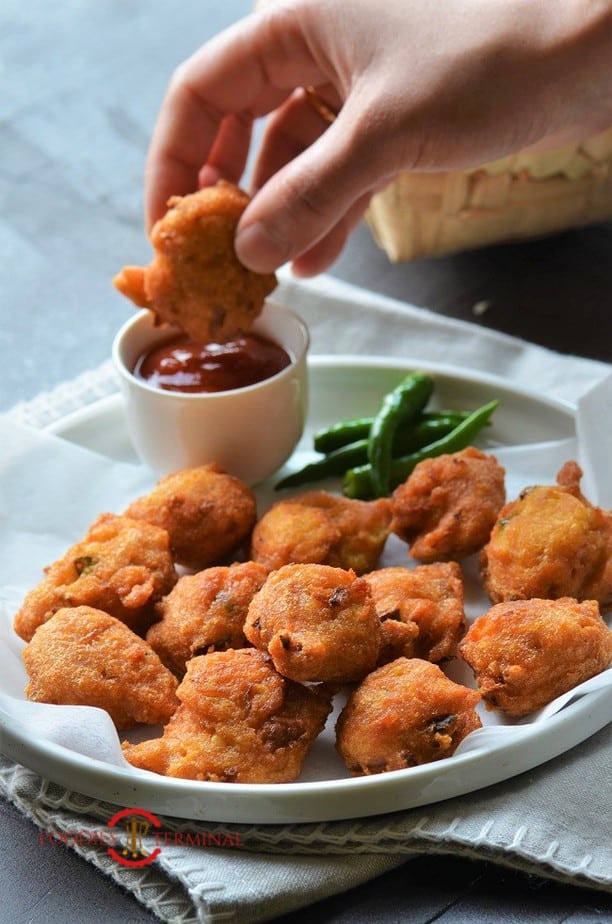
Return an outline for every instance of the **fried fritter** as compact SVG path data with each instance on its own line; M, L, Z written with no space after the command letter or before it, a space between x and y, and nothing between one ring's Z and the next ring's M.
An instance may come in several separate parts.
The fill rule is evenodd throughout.
M97 518L82 541L69 548L63 557L48 567L41 582L28 593L14 620L14 630L24 641L30 641L36 629L60 608L85 605L104 611L120 620L138 634L144 634L154 619L154 606L174 585L178 577L170 551L168 533L160 527L128 517L105 513Z
M187 665L187 674L177 690L181 705L164 730L163 737L134 745L124 743L124 755L135 766L168 776L206 781L249 783L272 783L289 782L299 777L304 759L315 738L322 730L331 708L330 695L283 678L274 669L268 655L251 648L218 652L193 658Z
M161 478L149 494L132 502L126 510L128 516L149 522L166 530L170 538L170 547L177 562L196 571L223 562L243 543L248 540L257 517L255 496L251 489L237 478L225 472L215 463L176 471Z
M260 650L267 651L279 673L296 681L324 682L349 682L359 680L376 665L381 641L381 628L368 583L353 572L325 565L287 565L271 573L250 604L244 630L246 637Z
M558 474L556 485L539 485L525 489L517 499L505 505L500 511L489 541L481 552L480 561L482 577L485 588L493 602L516 599L573 597L580 600L595 599L604 607L612 602L612 514L590 504L580 492L581 469L574 461L565 464Z
M476 619L459 646L459 654L473 669L478 686L488 707L497 708L511 716L522 716L540 708L561 694L607 668L612 658L612 634L601 617L597 603L593 600L580 602L568 597L555 600L535 599L503 602L495 605L485 614Z
M411 767L451 756L465 736L482 725L475 708L480 699L478 692L451 681L438 666L426 661L401 657L379 668L367 676L351 694L337 722L337 748L351 773L355 775L368 775Z
M32 701L66 705L83 705L99 707L107 711L118 729L125 729L140 723L165 724L179 705L176 696L177 680L165 667L150 646L121 622L108 614L87 605L61 609L35 631L32 640L23 651L23 660L30 679L25 694Z
M364 576L370 587L381 623L382 642L379 664L385 663L401 656L439 662L453 657L466 627L463 600L463 585L461 568L455 561L425 565L411 569L400 567L387 567L372 572Z
M337 496L325 491L310 491L276 503L258 521L252 534L251 557L272 570L291 563L307 563L324 564L353 570L359 575L375 568L390 531L391 509L388 499L369 501L355 500Z
M485 454L473 447L469 447L459 452L440 456L420 462L406 481L395 490L392 496L393 532L409 544L411 557L424 562L459 560L476 552L487 542L499 511L505 500L505 472L494 456Z
M266 297L277 285L275 274L258 274L242 266L235 253L234 240L239 220L249 201L249 196L231 183L221 181L216 185L182 197L172 197L169 201L169 210L153 227L150 238L155 252L154 258L148 267L126 266L113 280L115 287L139 307L150 309L160 320L184 330L192 339L200 343L229 341L249 329L261 311Z
M162 620L153 625L147 634L147 640L166 666L181 678L185 672L187 663L192 657L215 651L246 647L249 643L244 635L243 628L250 601L266 580L268 573L265 567L254 562L246 562L225 566L210 567L192 575L183 575L172 590L160 603L156 609Z

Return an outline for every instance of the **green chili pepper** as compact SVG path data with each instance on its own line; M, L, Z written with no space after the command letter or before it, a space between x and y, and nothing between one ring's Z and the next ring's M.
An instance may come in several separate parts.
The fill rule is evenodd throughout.
M306 465L301 469L287 476L275 485L275 490L293 487L330 477L343 475L346 470L362 464L367 458L367 440L362 439L344 446Z
M313 435L313 447L315 451L327 454L349 444L368 437L375 417L367 416L340 421L318 431ZM421 412L418 417L419 421L430 421L454 419L455 425L468 416L468 412L459 410L450 410L445 409L438 411Z
M390 465L389 484L391 491L408 478L418 463L428 458L432 458L443 454L456 452L469 446L480 431L489 421L492 414L499 404L499 400L494 400L479 408L472 413L448 434L412 453L394 460ZM362 465L349 470L345 473L343 491L345 495L352 498L369 499L376 495L372 480L372 465Z
M389 481L395 435L401 423L415 419L425 406L432 393L434 385L432 378L425 374L416 372L409 375L384 397L381 406L372 423L368 439L368 460L371 467L371 482L375 497L389 494Z
M374 417L361 417L340 421L315 433L313 437L313 448L318 452L329 453L362 439L367 439Z
M367 450L368 442L365 438L343 446L308 464L301 469L285 477L275 486L275 490L293 487L330 477L343 475L349 469L367 463ZM454 412L452 416L423 416L414 426L402 428L396 435L393 448L394 456L400 456L418 449L440 438L453 430L465 416Z

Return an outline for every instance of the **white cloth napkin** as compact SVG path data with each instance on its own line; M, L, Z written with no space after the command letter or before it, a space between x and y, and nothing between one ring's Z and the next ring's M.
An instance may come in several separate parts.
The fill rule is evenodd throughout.
M0 791L40 827L63 837L67 844L130 891L162 920L174 924L207 924L211 922L262 922L373 878L422 852L451 853L484 859L575 884L612 891L612 851L607 820L610 798L609 766L612 753L612 737L609 725L579 746L539 768L496 786L431 806L361 820L301 825L209 825L162 818L164 831L176 832L179 843L166 843L154 864L133 870L118 864L94 836L119 807L67 791L3 757L0 763ZM311 331L313 353L353 353L413 357L496 373L550 396L576 402L612 371L605 363L565 356L349 286L327 277L299 284L283 273L277 296L303 316ZM40 428L93 400L117 390L112 370L108 364L27 404L17 405L8 416ZM194 846L193 833L208 831L244 848ZM153 842L144 838L145 846L153 850ZM186 844L184 832L193 835Z

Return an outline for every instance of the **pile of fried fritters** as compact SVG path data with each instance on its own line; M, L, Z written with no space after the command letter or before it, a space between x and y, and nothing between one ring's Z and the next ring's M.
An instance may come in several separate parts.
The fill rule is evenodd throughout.
M120 514L104 513L28 594L15 618L15 631L27 644L22 655L29 678L26 694L33 701L98 706L108 711L119 730L142 723L164 726L162 735L122 747L132 765L169 776L206 781L254 783L289 782L299 777L306 754L326 723L334 701L347 697L335 724L337 749L351 774L362 775L403 769L450 756L464 737L481 725L478 701L511 717L526 716L566 690L607 668L612 658L612 635L600 613L612 605L612 514L591 504L580 492L581 469L571 460L562 467L555 484L529 487L506 504L505 473L494 456L473 448L423 461L390 498L359 502L320 489L286 497L259 515L254 491L213 464L172 473ZM475 554L492 607L466 626L462 561ZM406 544L406 566L377 567L391 535ZM457 657L472 668L477 690L451 680L442 668Z

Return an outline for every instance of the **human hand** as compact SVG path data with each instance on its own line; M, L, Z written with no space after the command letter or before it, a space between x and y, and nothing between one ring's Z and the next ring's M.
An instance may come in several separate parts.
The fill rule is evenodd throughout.
M268 273L289 260L298 275L312 275L332 264L375 193L405 170L434 171L472 167L549 138L583 137L612 123L612 80L609 32L612 15L610 3L577 0L442 0L434 5L415 0L331 0L280 0L218 35L177 69L164 99L148 156L145 189L148 227L164 213L169 196L185 194L222 177L238 184L246 166L254 119L270 115L253 171L254 197L240 221L235 251L245 266ZM319 116L302 88L311 85L338 115L331 125Z

